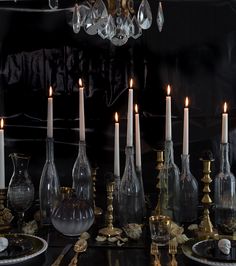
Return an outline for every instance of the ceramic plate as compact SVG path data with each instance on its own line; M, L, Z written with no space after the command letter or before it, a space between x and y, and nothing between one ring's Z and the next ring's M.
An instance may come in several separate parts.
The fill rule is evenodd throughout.
M185 256L189 258L189 259L206 265L219 266L235 266L236 264L235 262L226 262L216 261L205 258L202 257L195 254L192 250L193 245L199 242L198 240L194 240L192 239L186 242L186 243L182 245L182 249Z
M0 265L9 265L26 261L36 257L37 256L41 254L46 250L48 246L47 242L43 239L42 238L31 235L23 234L1 234L0 236L7 238L9 242L9 244L8 248L4 251L0 252Z
M232 245L231 251L229 255L226 255L221 252L218 247L218 240L206 240L198 242L197 243L193 245L192 249L195 254L201 257L216 261L216 260L221 261L226 261L235 262L236 260L236 242L232 240L231 241L231 247Z

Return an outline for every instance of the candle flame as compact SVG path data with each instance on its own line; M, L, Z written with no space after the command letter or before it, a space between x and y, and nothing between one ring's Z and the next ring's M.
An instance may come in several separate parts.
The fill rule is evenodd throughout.
M167 87L167 94L169 97L171 89L171 88L169 84Z
M118 123L118 114L119 113L115 112L115 122Z
M227 103L225 101L224 106L224 113L228 112L227 111Z
M130 88L134 87L133 86L133 79L131 77L130 82Z
M52 97L52 86L50 86L49 89L49 97Z
M189 98L187 96L185 99L185 107L188 107L189 105Z
M4 121L2 117L1 122L0 124L2 125L0 125L2 130L4 126Z
M135 112L138 113L138 106L139 105L135 104Z
M83 79L79 78L79 86L82 87L83 85L82 80Z

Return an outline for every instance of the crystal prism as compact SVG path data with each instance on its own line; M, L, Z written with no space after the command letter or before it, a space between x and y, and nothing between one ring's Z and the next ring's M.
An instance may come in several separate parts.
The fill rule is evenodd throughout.
M138 22L141 28L143 29L147 29L151 27L152 21L152 15L150 6L147 0L142 0L141 4L140 4L137 16Z
M113 38L114 34L115 36L116 29L113 17L110 15L109 15L107 23L103 26L101 30L99 28L98 33L98 35L104 39L109 38L109 39Z
M160 32L161 32L163 27L164 21L164 15L161 2L159 2L159 5L157 15L157 23L159 31Z
M126 17L121 15L116 18L116 31L114 36L110 39L113 44L117 46L120 46L125 44L128 40L129 36L129 32L127 32L127 27L125 27Z
M73 13L72 24L74 33L78 33L80 30L81 25L80 22L81 18L80 20L80 13L78 11L79 8L77 4L76 3L74 9Z
M132 38L136 39L142 35L142 30L139 25L137 20L136 16L133 16L132 21L132 25L131 34L130 34Z
M58 0L48 0L48 4L51 9L57 9L58 7Z

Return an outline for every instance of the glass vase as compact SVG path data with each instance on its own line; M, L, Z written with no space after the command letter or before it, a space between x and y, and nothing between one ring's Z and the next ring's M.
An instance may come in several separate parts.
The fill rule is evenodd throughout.
M236 230L236 213L235 180L235 176L231 173L229 159L229 147L228 143L221 143L220 148L220 172L216 176L214 182L214 189L215 211L215 223L218 229L221 234L233 234Z
M54 143L53 138L47 138L46 141L46 162L45 162L41 176L39 188L40 209L41 213L41 222L43 225L47 225L51 224L51 215L54 208L56 206L59 199L60 193L60 185L58 176L56 168L54 161Z
M143 217L143 198L141 186L140 181L137 176L134 165L134 160L133 147L126 147L126 162L123 176L121 180L119 195L119 204L120 208L119 212L121 225L126 225L132 223L138 224L142 223Z
M172 218L172 220L178 223L180 222L180 177L179 170L177 166L174 161L173 141L165 141L165 155L164 164L159 173L160 187L160 211L162 215L166 215Z
M72 172L73 184L73 189L74 189L78 199L87 201L92 207L93 205L93 185L91 171L90 165L86 154L86 145L85 141L80 141L79 144L79 149L77 158L74 164Z
M29 176L28 171L28 166L30 157L23 154L13 153L10 156L12 160L13 166L13 174L9 183L8 188L7 198L10 205L12 209L18 213L18 231L21 232L22 230L22 225L25 211L27 211L31 205L34 199L34 187Z
M180 175L180 205L181 207L180 212L181 222L186 223L193 222L197 220L197 216L198 212L197 213L198 201L198 185L197 181L190 171L189 159L189 155L181 155L182 163L182 171Z

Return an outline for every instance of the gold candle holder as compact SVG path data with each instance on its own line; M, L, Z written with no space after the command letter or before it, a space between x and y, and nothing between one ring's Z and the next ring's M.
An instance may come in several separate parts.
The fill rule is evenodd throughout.
M97 207L95 202L96 194L96 183L97 169L99 168L92 168L92 172L93 188L93 198L94 208L94 212L95 216L99 216L102 215L103 211L100 207Z
M122 232L122 230L118 228L114 227L113 226L113 198L114 186L114 182L109 182L107 185L107 223L108 223L107 227L103 228L99 230L99 234L110 237L120 235Z
M5 206L7 198L7 188L3 188L5 189L0 189L0 231L6 231L10 229L11 227L11 225L10 224L14 217L13 216L10 209L6 208Z
M158 173L157 176L157 182L156 186L158 194L158 198L156 207L155 208L155 213L156 215L160 215L161 213L160 196L160 190L161 186L160 182L159 173L163 166L164 162L164 152L162 150L158 150L156 151L157 153L157 160L156 160L157 162L156 169Z
M201 201L203 204L204 209L203 213L203 217L201 222L199 226L199 231L198 236L202 238L208 239L209 238L214 238L217 236L217 232L215 228L214 230L210 217L209 213L210 215L209 209L212 202L212 201L209 194L211 193L210 184L212 180L210 176L211 170L211 163L215 160L213 159L206 160L204 159L199 159L202 161L203 165L203 172L204 176L201 180L204 184L203 191L204 195Z

